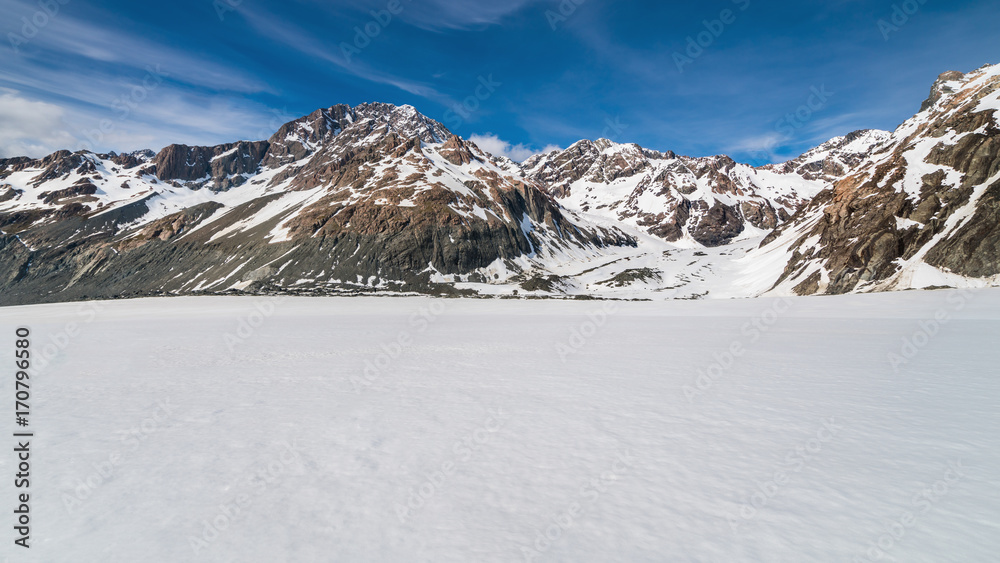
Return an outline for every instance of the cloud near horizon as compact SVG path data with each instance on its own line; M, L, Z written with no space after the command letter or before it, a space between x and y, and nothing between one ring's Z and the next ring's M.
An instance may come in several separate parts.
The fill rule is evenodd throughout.
M65 110L57 105L25 99L17 91L9 89L0 89L0 158L8 158L18 156L44 156L75 143L75 138L65 131L67 127L63 119Z
M739 161L797 155L831 138L862 128L893 129L916 111L937 75L948 70L969 71L996 60L1000 40L992 27L1000 16L1000 4L986 0L927 3L887 40L879 30L878 19L891 16L891 5L839 2L813 6L787 0L768 4L752 2L728 25L680 69L672 61L720 15L715 8L689 3L589 1L577 4L554 27L545 13L561 6L554 0L517 0L500 4L483 0L363 0L353 3L306 0L276 4L257 0L239 0L221 14L206 0L186 0L154 5L117 0L57 2L59 12L48 16L34 0L0 0L0 38L23 37L19 44L0 44L0 136L0 151L38 156L49 150L92 144L95 150L121 152L170 144L209 145L262 136L277 112L296 117L339 103L353 105L373 101L412 105L425 115L442 122L461 103L468 110L454 132L483 144L485 149L520 161L540 151L606 135L609 121L627 125L613 140L694 156L726 153ZM834 93L806 124L777 139L774 125L809 99L811 89L827 85ZM116 101L143 81L147 68L161 66L167 78L124 115ZM92 133L104 120L114 120L114 130L96 137ZM23 17L43 23L35 29L23 29ZM480 87L483 76L501 85L487 90ZM357 46L349 60L344 58L344 44Z
M469 136L468 140L472 142L485 151L496 156L504 156L516 162L522 162L532 156L562 149L556 145L548 145L539 150L522 144L513 144L501 139L496 135L491 133L487 133L483 135L477 134L473 134Z

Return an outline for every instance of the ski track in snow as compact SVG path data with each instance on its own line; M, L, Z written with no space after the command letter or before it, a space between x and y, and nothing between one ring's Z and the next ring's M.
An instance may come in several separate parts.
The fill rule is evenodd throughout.
M898 522L906 534L883 551L884 560L987 562L1000 553L1000 385L996 377L1000 290L977 290L703 302L629 303L542 301L437 301L425 298L179 298L111 302L98 305L64 304L0 308L0 332L10 337L0 356L12 360L14 326L31 326L35 366L71 321L78 326L58 355L32 376L32 549L11 548L12 478L0 484L7 541L0 552L25 562L245 561L598 561L869 561L868 552ZM949 320L896 371L888 360L939 311ZM108 479L96 476L115 452L120 456ZM730 364L722 355L736 343L746 350ZM0 474L13 475L10 451L0 458ZM706 371L715 381L690 396ZM12 396L12 378L4 377L1 393ZM12 425L11 400L0 413ZM209 538L196 554L191 538ZM205 522L226 524L215 536ZM260 327L239 332L243 321ZM963 475L948 470L960 461ZM538 542L547 531L558 539Z

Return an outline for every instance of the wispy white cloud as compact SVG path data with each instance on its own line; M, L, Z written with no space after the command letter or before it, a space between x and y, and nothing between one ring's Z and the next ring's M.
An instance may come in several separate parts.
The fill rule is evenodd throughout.
M853 112L841 114L833 114L828 117L816 118L803 124L791 134L787 131L791 127L786 124L782 131L774 130L750 135L724 146L724 152L738 158L742 156L753 158L754 160L778 163L796 158L808 149L822 144L834 138L866 127L873 119L870 112Z
M0 157L26 156L39 157L69 146L74 142L73 136L66 132L66 126L63 120L65 114L64 109L56 105L25 99L16 91L8 89L0 89Z
M205 54L162 43L102 16L86 22L64 7L15 51L4 45L3 64L0 68L0 87L3 97L0 149L6 155L42 156L56 150L86 148L103 152L145 148L158 149L170 143L213 144L250 137L265 138L280 126L271 109L250 95L275 92L269 84L248 71ZM29 3L0 0L0 12L17 20L23 17L31 18L38 6Z
M339 72L376 83L390 85L408 93L447 105L454 104L453 100L426 83L412 80L378 70L358 60L348 61L344 56L338 43L329 44L313 36L300 26L283 21L279 16L262 10L252 10L248 8L241 11L245 21L259 33L268 38L307 55L334 65Z
M500 2L493 0L420 0L416 2L412 0L399 0L403 10L396 16L414 26L430 31L463 30L479 29L486 26L498 24L511 15L533 4L545 2L547 0L507 0ZM352 7L364 13L374 10L385 10L389 0L362 0L352 3ZM336 10L342 11L342 7L331 6L329 2L315 1L311 3L316 9L325 11Z
M523 144L515 144L502 140L496 134L488 133L484 135L476 134L470 135L469 140L488 153L498 156L505 156L517 162L521 162L534 155L550 152L556 150L561 150L561 148L555 145L549 145L540 150L534 148Z
M732 155L738 159L742 156L748 156L757 161L764 161L773 163L788 160L794 156L778 154L777 150L787 139L786 135L773 131L743 138L731 144L724 148L725 153Z
M146 148L156 150L173 143L211 145L242 140L265 140L284 123L297 117L286 109L274 110L260 104L248 101L237 103L208 94L195 94L169 89L151 91L147 100L118 111L108 108L37 100L17 90L0 88L0 157L23 156L40 157L62 149L124 152Z
M69 13L60 13L49 20L48 24L19 48L19 53L10 52L3 65L9 74L32 76L39 72L59 73L86 70L91 80L140 73L148 66L158 64L171 69L171 79L183 84L231 92L251 93L270 92L271 88L265 81L223 62L218 62L203 54L192 54L121 28L100 25L74 18ZM0 13L24 13L23 3L0 0ZM67 88L59 81L46 80L50 86L73 90L76 84Z
M418 26L429 30L452 29L471 29L500 23L507 17L540 0L508 0L500 3L494 0L425 0L426 7L419 10L411 10L403 13L403 18Z

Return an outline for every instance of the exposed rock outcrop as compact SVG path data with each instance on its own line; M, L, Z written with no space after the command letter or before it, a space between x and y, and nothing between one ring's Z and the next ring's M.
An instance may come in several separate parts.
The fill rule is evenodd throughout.
M904 123L878 151L810 205L793 224L784 225L764 242L767 246L791 240L792 258L776 285L792 283L798 293L843 293L859 290L891 289L909 285L916 271L929 265L948 273L983 279L1000 274L1000 242L997 206L1000 189L1000 128L996 119L1000 69L989 67L967 74L952 72L942 74L918 115ZM817 284L794 281L817 278Z
M221 145L213 147L191 147L184 145L171 145L161 150L154 159L157 178L166 181L179 181L184 184L199 187L206 187L214 191L224 191L243 184L247 178L260 172L261 164L270 146L267 141L248 142L242 141L237 143Z

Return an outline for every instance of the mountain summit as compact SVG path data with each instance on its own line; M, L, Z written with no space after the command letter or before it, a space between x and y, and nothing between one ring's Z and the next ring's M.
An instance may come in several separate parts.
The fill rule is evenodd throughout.
M1000 126L996 113L1000 108L1000 66L988 66L966 74L950 72L941 75L918 114L904 123L869 156L853 165L844 178L831 184L793 221L766 238L764 251L790 255L776 286L802 294L892 290L938 286L997 283L1000 270Z
M832 140L787 163L753 167L724 156L688 157L600 139L588 140L517 163L491 155L410 107L376 103L321 109L283 125L267 141L243 141L211 147L168 146L155 154L148 150L125 154L60 151L41 159L0 159L0 304L147 295L244 292L329 293L386 291L465 295L525 294L655 298L730 297L890 290L932 286L978 286L996 284L1000 275L998 122L1000 67L990 66L968 73L943 73L919 113L892 133L865 129Z

